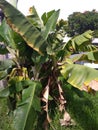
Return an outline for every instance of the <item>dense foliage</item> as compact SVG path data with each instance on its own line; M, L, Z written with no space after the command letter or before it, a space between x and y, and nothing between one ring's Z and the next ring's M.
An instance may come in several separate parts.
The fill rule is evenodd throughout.
M95 10L91 10L93 11L86 11L82 13L80 12L74 12L73 14L69 15L68 20L68 25L67 32L69 36L73 36L79 34L81 34L88 30L96 31L95 32L95 36L98 37L98 30L97 32L98 28L98 12Z
M0 0L0 6L5 16L0 27L0 41L2 42L2 46L0 46L0 54L11 55L10 59L4 61L0 61L0 80L6 80L6 85L4 89L0 91L0 97L6 98L8 99L9 109L10 109L9 114L12 113L13 115L13 126L15 130L31 130L35 127L36 130L43 129L47 130L51 123L51 119L54 119L54 111L58 108L63 115L63 119L60 119L60 124L67 126L74 124L70 116L66 110L66 102L65 98L63 94L63 89L66 89L67 84L71 84L74 88L75 87L82 91L86 91L90 93L93 93L98 90L97 83L98 85L98 71L85 66L74 64L78 61L88 61L92 62L98 61L98 51L96 47L91 44L92 34L94 32L90 31L90 30L84 33L69 40L67 43L63 42L63 39L66 33L65 30L66 22L62 21L64 20L57 21L59 14L59 10L53 10L47 13L44 13L40 19L35 8L36 7L30 7L30 16L25 16L19 11L7 2L4 0ZM72 55L78 52L78 55Z

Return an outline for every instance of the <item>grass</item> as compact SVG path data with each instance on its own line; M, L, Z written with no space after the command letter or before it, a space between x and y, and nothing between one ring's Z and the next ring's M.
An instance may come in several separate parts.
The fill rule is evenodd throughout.
M67 98L68 104L68 109L74 119L77 123L79 125L76 125L82 128L79 130L98 130L98 93L96 93L95 97L94 95L90 95L84 92L83 93L77 90L76 90L72 92L71 93L69 98L68 100ZM66 97L68 98L68 96ZM77 128L76 130L78 130Z
M60 116L58 112L56 112L56 116L53 122L52 123L53 127L54 125L55 130L98 130L98 92L94 95L87 94L86 92L82 92L74 88L66 88L65 95L67 102L67 110L70 114L72 118L72 120L73 118L76 124L75 126L65 127L66 126L61 127L59 121ZM52 128L49 130L53 130Z
M5 99L3 99L1 100L0 98L0 130L14 130L12 129L10 123L11 125L11 120L8 115L8 112L7 103Z
M63 126L61 127L59 122L59 118L62 116L57 112L59 111L55 111L55 114L54 121L52 121L51 125L50 130L53 130L53 128L56 130L98 130L98 91L95 95L91 95L84 92L80 92L80 91L74 88L68 88L67 86L65 93L66 97L65 95L67 102L67 110L70 114L72 118L76 123L76 125L68 127ZM6 100L0 100L0 130L14 130L11 127L11 118L10 120L7 114L8 110L6 106Z

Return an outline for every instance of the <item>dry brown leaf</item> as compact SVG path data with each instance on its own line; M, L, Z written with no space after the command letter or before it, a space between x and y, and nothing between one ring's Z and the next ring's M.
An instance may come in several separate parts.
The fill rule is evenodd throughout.
M71 123L71 118L68 112L66 110L63 117L63 119L60 119L60 122L61 126L69 126Z
M46 117L44 121L43 126L45 130L48 130L48 125L51 121L51 120L48 113L48 100L49 94L49 90L50 78L47 85L45 88L42 93L42 99L41 97L42 102L46 103L44 104L46 105L42 106L42 108L46 113Z
M88 86L87 86L84 84L83 83L81 90L88 92Z
M96 91L98 91L98 81L94 80L92 80L89 85L89 87Z
M66 110L63 116L63 119L60 119L60 122L61 126L67 126L76 125L75 121L72 119L71 118L68 112Z
M59 96L60 106L59 104L59 109L61 112L66 109L65 108L66 101L63 95L63 91L60 85L60 83L58 83Z
M94 80L93 80L87 85L83 84L83 85L81 90L91 93L93 93L97 91L98 91L98 81Z

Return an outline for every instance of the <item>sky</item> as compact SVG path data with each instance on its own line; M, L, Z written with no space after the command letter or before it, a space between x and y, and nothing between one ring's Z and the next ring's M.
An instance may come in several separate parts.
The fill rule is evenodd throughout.
M18 4L18 9L23 13L26 15L28 14L29 7L35 6L36 9L40 17L44 12L46 12L50 11L54 9L56 10L60 9L60 14L59 18L62 18L66 20L70 14L74 13L72 12L77 12L92 11L94 9L96 9L98 12L98 1L96 0L17 0L19 1Z

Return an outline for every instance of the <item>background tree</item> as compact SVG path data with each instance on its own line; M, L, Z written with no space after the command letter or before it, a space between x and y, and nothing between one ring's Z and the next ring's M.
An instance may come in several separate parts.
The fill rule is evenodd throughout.
M69 36L73 36L79 34L81 34L88 30L91 30L95 32L94 36L95 35L97 38L98 36L98 30L97 32L98 28L98 12L95 10L91 10L93 11L86 11L82 13L80 12L74 12L73 14L69 15L68 19L68 23L67 32Z

